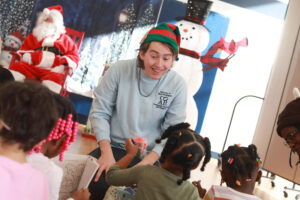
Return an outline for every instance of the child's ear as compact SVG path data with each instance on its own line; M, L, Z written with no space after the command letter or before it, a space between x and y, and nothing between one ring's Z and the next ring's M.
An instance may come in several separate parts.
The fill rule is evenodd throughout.
M260 169L257 174L256 181L256 182L260 181L260 180L262 176L262 171Z
M67 137L67 136L65 133L62 137L56 140L52 140L51 143L52 141L53 146L58 147L60 147Z

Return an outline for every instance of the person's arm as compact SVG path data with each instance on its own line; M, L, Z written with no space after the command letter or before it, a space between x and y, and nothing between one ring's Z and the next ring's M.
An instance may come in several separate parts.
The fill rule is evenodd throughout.
M202 181L193 181L192 183L197 189L200 197L203 198L204 198L205 194L206 194L207 190L203 188L202 187L200 183Z
M117 95L118 81L118 73L113 68L115 67L110 67L102 79L100 84L97 87L94 92L95 97L96 97L93 103L91 115L91 123L96 137L100 147L101 155L98 160L99 165L99 169L94 180L97 182L101 175L103 171L107 171L111 165L115 163L115 160L112 151L110 143L110 120L113 112L115 108L115 104Z
M123 169L118 165L115 164L109 169L106 175L106 181L109 185L118 186L132 186L133 184L137 184L139 180L141 180L143 173L147 173L147 167L146 165L140 166L136 166L124 169Z
M98 181L103 171L107 172L110 167L116 162L112 151L111 146L108 140L103 140L99 142L100 149L101 153L101 155L98 160L99 168L97 172L96 176L94 180L96 182Z
M139 150L140 144L135 145L132 143L133 139L134 138L131 138L127 139L125 143L126 155L119 160L116 164L122 168L123 169L127 168L127 167L131 162L132 161Z
M142 165L146 165L148 164L153 165L159 158L159 157L158 153L157 153L153 151L151 152L146 156L145 156L143 160L138 163L137 166Z

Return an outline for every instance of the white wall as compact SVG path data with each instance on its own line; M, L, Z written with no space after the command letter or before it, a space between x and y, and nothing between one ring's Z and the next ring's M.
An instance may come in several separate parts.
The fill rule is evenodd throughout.
M253 141L258 147L263 159L263 168L294 182L300 183L300 172L296 173L296 168L290 169L288 162L290 149L283 145L284 141L277 135L276 130L277 126L276 125L277 115L280 113L287 103L293 99L292 90L295 87L300 87L300 36L299 32L300 24L300 11L299 13L300 4L300 0L290 0L289 6L284 26L283 34L281 39L280 48L277 55L266 93L266 97L261 112ZM295 155L293 158L292 163L296 163L299 157Z

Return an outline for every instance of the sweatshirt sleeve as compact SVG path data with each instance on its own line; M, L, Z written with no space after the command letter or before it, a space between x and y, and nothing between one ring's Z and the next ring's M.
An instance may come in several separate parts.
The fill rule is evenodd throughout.
M104 140L110 140L110 122L113 112L115 108L119 79L118 75L119 75L118 71L116 66L111 66L108 70L103 77L100 83L96 88L94 92L95 98L93 105L91 116L91 121L97 140L97 141Z
M174 83L178 85L178 88L175 94L175 97L170 105L170 106L167 111L163 122L161 126L162 126L162 131L165 131L169 126L174 125L178 123L185 122L186 116L187 93L187 87L185 82L180 76L179 80L177 83ZM153 150L155 152L159 154L157 155L160 155L166 142L166 139L159 144L156 144Z
M121 169L120 166L116 165L113 165L108 171L106 175L106 181L109 185L120 186L129 186L133 184L136 184L141 177L141 174L145 171L146 165L141 166L137 166L125 169Z

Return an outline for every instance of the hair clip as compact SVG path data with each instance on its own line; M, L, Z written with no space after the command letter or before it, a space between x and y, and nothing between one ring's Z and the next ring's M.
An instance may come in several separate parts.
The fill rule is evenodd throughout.
M262 164L262 162L260 157L257 153L256 158L257 166L259 167L260 164Z
M236 180L235 183L236 185L241 186L241 184L239 180Z
M233 163L234 159L233 158L229 158L228 161L229 164L231 165Z
M188 158L192 157L192 154L188 154L187 156Z
M3 127L9 131L12 129L4 122L4 121L0 119L1 124L2 122Z
M181 130L179 133L179 136L182 136Z
M249 178L248 178L247 177L246 182L249 182L253 179Z

